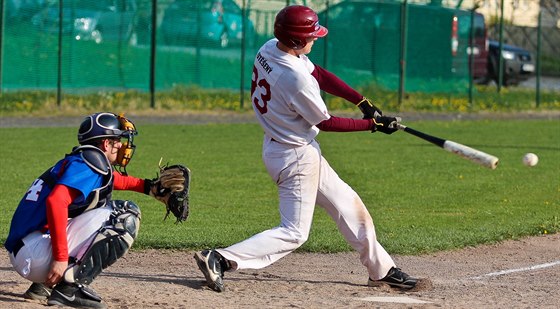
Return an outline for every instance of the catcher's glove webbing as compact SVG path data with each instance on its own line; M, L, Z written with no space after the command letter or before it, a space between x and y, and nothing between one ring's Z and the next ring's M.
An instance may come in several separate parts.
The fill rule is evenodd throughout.
M154 197L166 205L167 212L164 219L165 221L171 212L176 218L178 223L186 220L189 215L189 199L190 177L190 170L186 167L182 165L174 165L170 166L160 166L159 176L151 180L145 180L145 193L146 193Z

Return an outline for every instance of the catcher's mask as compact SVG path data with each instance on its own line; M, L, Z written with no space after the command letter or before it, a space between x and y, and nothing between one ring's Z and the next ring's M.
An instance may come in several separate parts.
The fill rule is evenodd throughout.
M80 126L78 134L78 140L81 145L94 144L103 139L111 138L116 139L121 139L122 145L117 154L117 160L113 165L118 168L119 172L126 175L126 167L133 155L136 147L133 142L134 136L138 134L134 124L122 114L118 115L111 113L104 112L92 114L86 117Z
M284 8L276 15L274 26L274 36L281 42L288 47L297 50L304 48L308 43L308 39L314 38L318 38L326 36L328 32L327 28L319 25L317 15L311 8L300 5L292 5Z

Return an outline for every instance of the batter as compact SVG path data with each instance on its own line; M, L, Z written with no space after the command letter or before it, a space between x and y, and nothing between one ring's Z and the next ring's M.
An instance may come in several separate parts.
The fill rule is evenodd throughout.
M253 107L256 116L264 131L262 158L270 176L277 185L279 197L280 225L226 248L196 252L195 258L208 283L209 287L218 292L224 291L223 272L241 269L259 269L272 264L301 246L309 237L315 205L323 207L336 223L339 230L351 246L359 253L362 264L367 268L370 286L385 283L397 288L410 289L416 285L417 280L398 269L393 260L377 240L373 221L366 207L356 192L339 177L322 155L319 144L315 139L320 131L350 132L355 131L380 131L389 135L396 131L397 118L384 116L381 111L360 94L330 72L312 63L306 55L310 53L316 39L327 35L328 30L318 24L317 13L305 6L294 5L286 7L277 14L275 22L275 37L264 44L257 53L254 64L251 91ZM359 106L364 114L364 120L331 116L321 96L321 90L343 98Z

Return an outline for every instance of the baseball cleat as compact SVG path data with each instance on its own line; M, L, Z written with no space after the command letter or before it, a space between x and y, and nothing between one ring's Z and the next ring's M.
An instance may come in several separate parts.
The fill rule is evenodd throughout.
M220 292L225 291L223 280L223 276L224 270L222 266L222 260L224 259L219 253L214 250L203 250L203 251L195 253L194 257L200 270L201 270L206 280L209 287L215 291Z
M396 288L407 289L411 289L415 287L418 280L401 271L399 268L392 267L384 278L377 280L368 279L368 286L374 287L379 285L381 283L387 284L391 287Z
M108 308L105 304L101 302L101 298L90 288L81 284L62 282L56 285L47 301L47 305L52 306L52 305L73 307L80 308Z
M32 283L30 287L28 289L24 294L24 298L34 300L45 300L51 295L52 289L41 283Z

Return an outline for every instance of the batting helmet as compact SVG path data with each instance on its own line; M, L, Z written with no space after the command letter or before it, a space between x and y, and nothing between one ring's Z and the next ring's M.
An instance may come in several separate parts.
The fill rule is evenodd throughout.
M305 6L299 5L292 5L284 8L277 14L274 25L274 35L279 41L288 47L294 49L301 49L307 45L307 40L310 38L317 38L327 36L328 30L324 27L319 25L317 14L311 9Z

